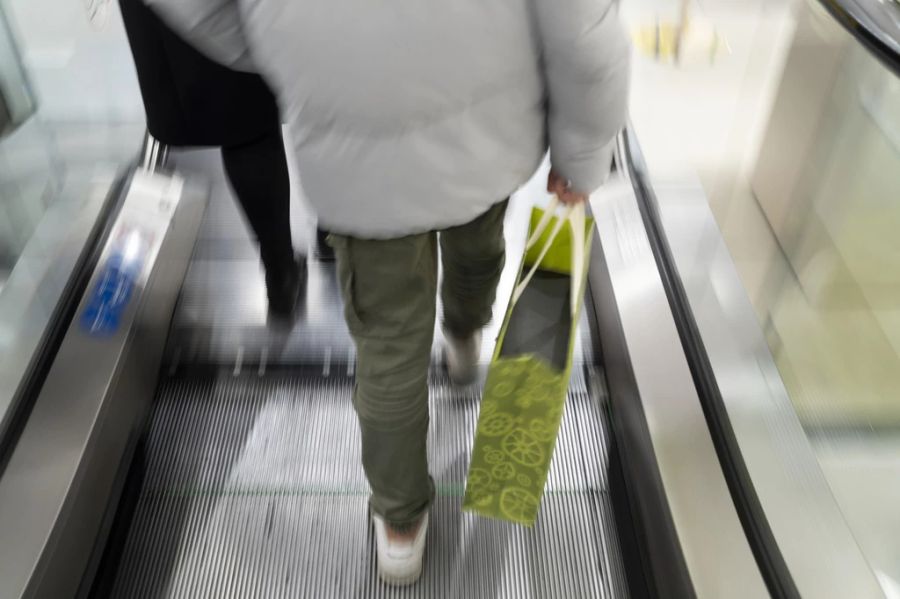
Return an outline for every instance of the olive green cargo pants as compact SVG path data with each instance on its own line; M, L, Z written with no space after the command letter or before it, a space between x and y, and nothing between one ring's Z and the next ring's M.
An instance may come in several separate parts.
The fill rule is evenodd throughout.
M442 296L444 327L456 336L465 337L489 323L496 289L505 261L503 225L507 204L505 200L469 224L444 230L388 240L367 240L338 235L329 237L336 253L346 321L357 348L356 384L353 399L362 433L362 463L372 490L371 505L373 511L398 527L415 521L429 507L434 495L434 485L428 471L426 441L429 422L427 383L435 320L438 271L438 242L443 268Z

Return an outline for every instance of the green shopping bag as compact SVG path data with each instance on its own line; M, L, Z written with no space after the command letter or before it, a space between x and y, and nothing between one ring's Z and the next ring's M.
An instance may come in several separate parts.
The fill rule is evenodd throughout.
M593 221L585 217L585 206L568 207L560 217L553 216L559 202L555 197L546 211L535 208L532 213L528 242L486 381L467 480L463 509L483 515L532 526L537 515L564 409L580 311L584 292Z

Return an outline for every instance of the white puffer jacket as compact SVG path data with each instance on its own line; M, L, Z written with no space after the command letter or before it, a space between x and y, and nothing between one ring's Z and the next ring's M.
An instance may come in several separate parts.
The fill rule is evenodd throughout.
M325 229L366 238L389 238L466 223L508 196L532 175L550 144L552 166L579 191L594 191L608 175L612 139L625 123L630 49L612 0L216 0L145 0L168 24L208 56L232 68L260 71L276 92L294 144L304 190Z

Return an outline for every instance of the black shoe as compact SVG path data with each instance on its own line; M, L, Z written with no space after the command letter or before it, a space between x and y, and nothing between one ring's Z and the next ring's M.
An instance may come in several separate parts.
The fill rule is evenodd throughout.
M317 228L316 235L316 241L315 254L317 259L322 262L333 262L335 259L334 249L327 243L328 232Z
M301 257L278 267L267 268L265 276L269 311L270 316L280 319L293 319L305 295L306 285L306 274L307 268L305 258Z

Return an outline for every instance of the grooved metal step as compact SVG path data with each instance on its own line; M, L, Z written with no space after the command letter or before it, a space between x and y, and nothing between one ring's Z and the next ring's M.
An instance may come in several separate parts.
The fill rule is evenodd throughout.
M113 585L112 597L511 597L626 597L606 479L608 427L601 373L580 370L573 376L560 436L537 524L533 530L460 512L460 508L481 390L453 388L440 374L432 376L429 456L438 491L428 538L425 573L420 583L401 590L381 584L375 574L373 536L366 515L368 488L359 460L358 424L350 402L352 379L341 374L325 377L294 374L196 376L188 372L162 380L146 446L146 474Z

